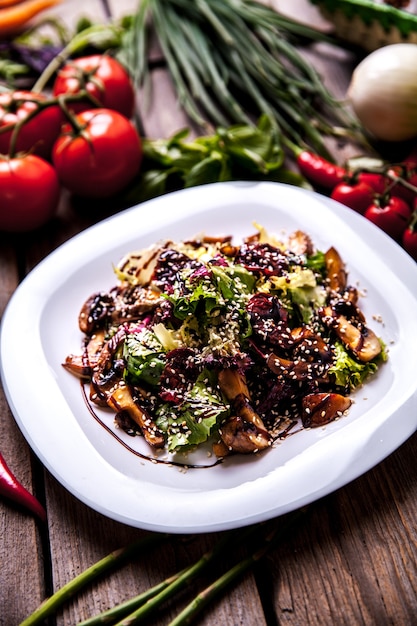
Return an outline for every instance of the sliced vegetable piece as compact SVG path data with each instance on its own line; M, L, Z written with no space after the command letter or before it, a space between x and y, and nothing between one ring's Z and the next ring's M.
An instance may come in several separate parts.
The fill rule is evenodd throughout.
M129 416L139 426L144 437L148 444L155 448L162 448L165 444L165 437L148 413L135 402L129 389L125 383L121 382L113 392L109 396L106 403L117 412L126 412Z
M339 293L343 293L346 288L347 282L347 274L343 260L337 250L333 246L325 252L325 262L330 289Z
M81 379L90 380L91 378L93 369L97 363L105 340L104 335L104 331L100 331L91 336L82 354L78 355L69 354L63 364L63 365L67 370Z
M313 393L305 396L302 401L302 423L305 428L322 426L329 423L342 416L350 407L352 403L351 399L336 393Z
M260 417L250 405L250 394L248 389L246 380L244 375L237 370L229 368L222 370L219 374L218 382L221 390L229 401L233 403L235 409L239 416L261 428L266 429Z
M260 429L254 424L245 420L239 416L231 416L222 426L220 430L221 441L223 442L229 452L233 452L243 454L255 453L268 447L271 443L269 435L266 430ZM214 449L216 454L216 447Z
M271 442L271 438L264 425L263 421L250 404L250 396L245 377L242 373L234 369L225 369L220 372L218 381L221 390L232 405L233 410L236 414L231 417L221 426L220 433L221 439L228 449L228 450L243 454L262 450L268 447Z
M361 361L367 362L375 358L380 354L382 349L381 344L376 334L369 328L360 321L355 324L345 316L336 312L334 308L330 306L326 306L321 310L320 314L324 323L333 329L339 338L355 355Z

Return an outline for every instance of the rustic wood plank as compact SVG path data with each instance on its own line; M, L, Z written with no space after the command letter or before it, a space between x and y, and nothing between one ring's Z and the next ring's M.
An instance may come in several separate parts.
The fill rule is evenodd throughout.
M5 499L0 499L0 535L2 539L1 548L2 555L0 561L0 626L13 626L17 624L37 606L44 596L44 575L40 547L39 522L23 509ZM30 492L35 493L32 466L32 455L10 412L2 389L0 386L0 424L1 440L0 449L10 469L16 477ZM15 238L0 234L0 318L19 281L16 250L14 246Z
M93 584L66 606L57 616L57 626L74 624L148 589L196 560L218 540L220 534L173 536L169 542L156 547L135 562L127 565ZM55 588L59 588L74 576L114 550L145 534L144 532L109 520L80 503L63 489L55 480L48 480L48 498L51 504L50 515L59 519L59 532L61 540L53 543L53 563ZM199 623L206 626L217 624L239 624L243 626L264 625L262 608L254 591L254 581L248 575L207 611ZM149 622L154 626L164 626L171 620L185 603L189 601L197 591L212 580L204 576L199 584L191 585L181 598L161 609ZM224 569L228 562L225 554Z
M2 539L2 552L0 574L0 626L14 626L18 624L38 606L45 596L44 576L40 537L37 523L29 514L2 499L0 503L0 532ZM7 409L2 393L0 391L0 409L1 417L0 421L2 432L7 434L2 440L2 447L5 451L6 460L10 468L22 484L30 491L34 493L32 477L30 452Z
M414 436L384 462L349 485L315 504L302 525L291 538L268 558L269 569L265 576L273 581L274 606L279 624L296 624L307 623L314 626L348 625L352 624L363 625L413 624L417 613L417 596L415 586L417 575L417 541L415 519L415 495L417 488L417 472L414 460L417 435Z

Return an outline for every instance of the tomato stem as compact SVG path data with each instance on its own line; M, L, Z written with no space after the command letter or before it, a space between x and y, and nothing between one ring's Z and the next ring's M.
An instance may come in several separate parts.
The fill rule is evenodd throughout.
M389 167L385 173L385 174L392 182L392 188L393 186L394 188L395 184L400 184L402 185L411 191L417 194L417 187L409 182L403 176L399 176L395 174L393 174L390 170L392 166Z
M81 132L82 128L76 123L75 117L70 111L67 105L70 103L82 102L86 100L90 101L91 105L98 108L102 105L94 96L84 89L74 94L63 94L59 96L42 101L27 99L18 102L32 102L38 106L30 112L23 118L14 124L6 125L0 128L0 134L8 132L12 129L9 152L9 157L14 158L16 154L16 146L19 134L23 126L33 119L42 111L52 106L59 106L66 118L77 132Z
M120 38L123 32L123 27L113 23L102 25L94 25L82 31L73 37L66 47L63 48L59 54L54 57L38 79L32 89L35 92L42 92L54 75L60 68L73 54L87 46L90 42L99 41L101 42L110 41L115 38Z

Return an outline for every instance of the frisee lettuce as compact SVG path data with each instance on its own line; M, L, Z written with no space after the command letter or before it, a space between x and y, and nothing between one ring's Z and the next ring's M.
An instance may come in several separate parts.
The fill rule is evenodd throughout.
M317 283L316 277L312 269L295 266L291 271L282 276L272 276L270 279L270 289L280 292L284 305L294 314L298 313L301 319L304 323L308 323L314 315L314 310L323 305L326 298L326 292L325 288Z

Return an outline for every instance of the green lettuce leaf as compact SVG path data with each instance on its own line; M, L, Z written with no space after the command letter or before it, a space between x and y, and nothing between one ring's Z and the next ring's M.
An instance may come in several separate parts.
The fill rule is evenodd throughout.
M134 384L139 384L144 382L151 385L158 385L162 371L165 365L165 352L162 345L154 333L150 330L143 328L140 332L131 334L126 337L123 355L126 363L125 378Z
M335 342L335 361L333 366L329 369L329 373L335 377L336 384L346 389L352 390L363 384L366 379L378 370L378 360L386 360L384 349L380 358L366 363L358 361L350 355L344 345L340 342Z
M161 430L167 434L168 450L172 452L184 451L205 442L217 430L219 425L228 416L229 408L224 402L220 394L213 383L214 379L209 371L203 370L190 391L185 394L183 402L175 406L165 403L158 408L156 423Z

